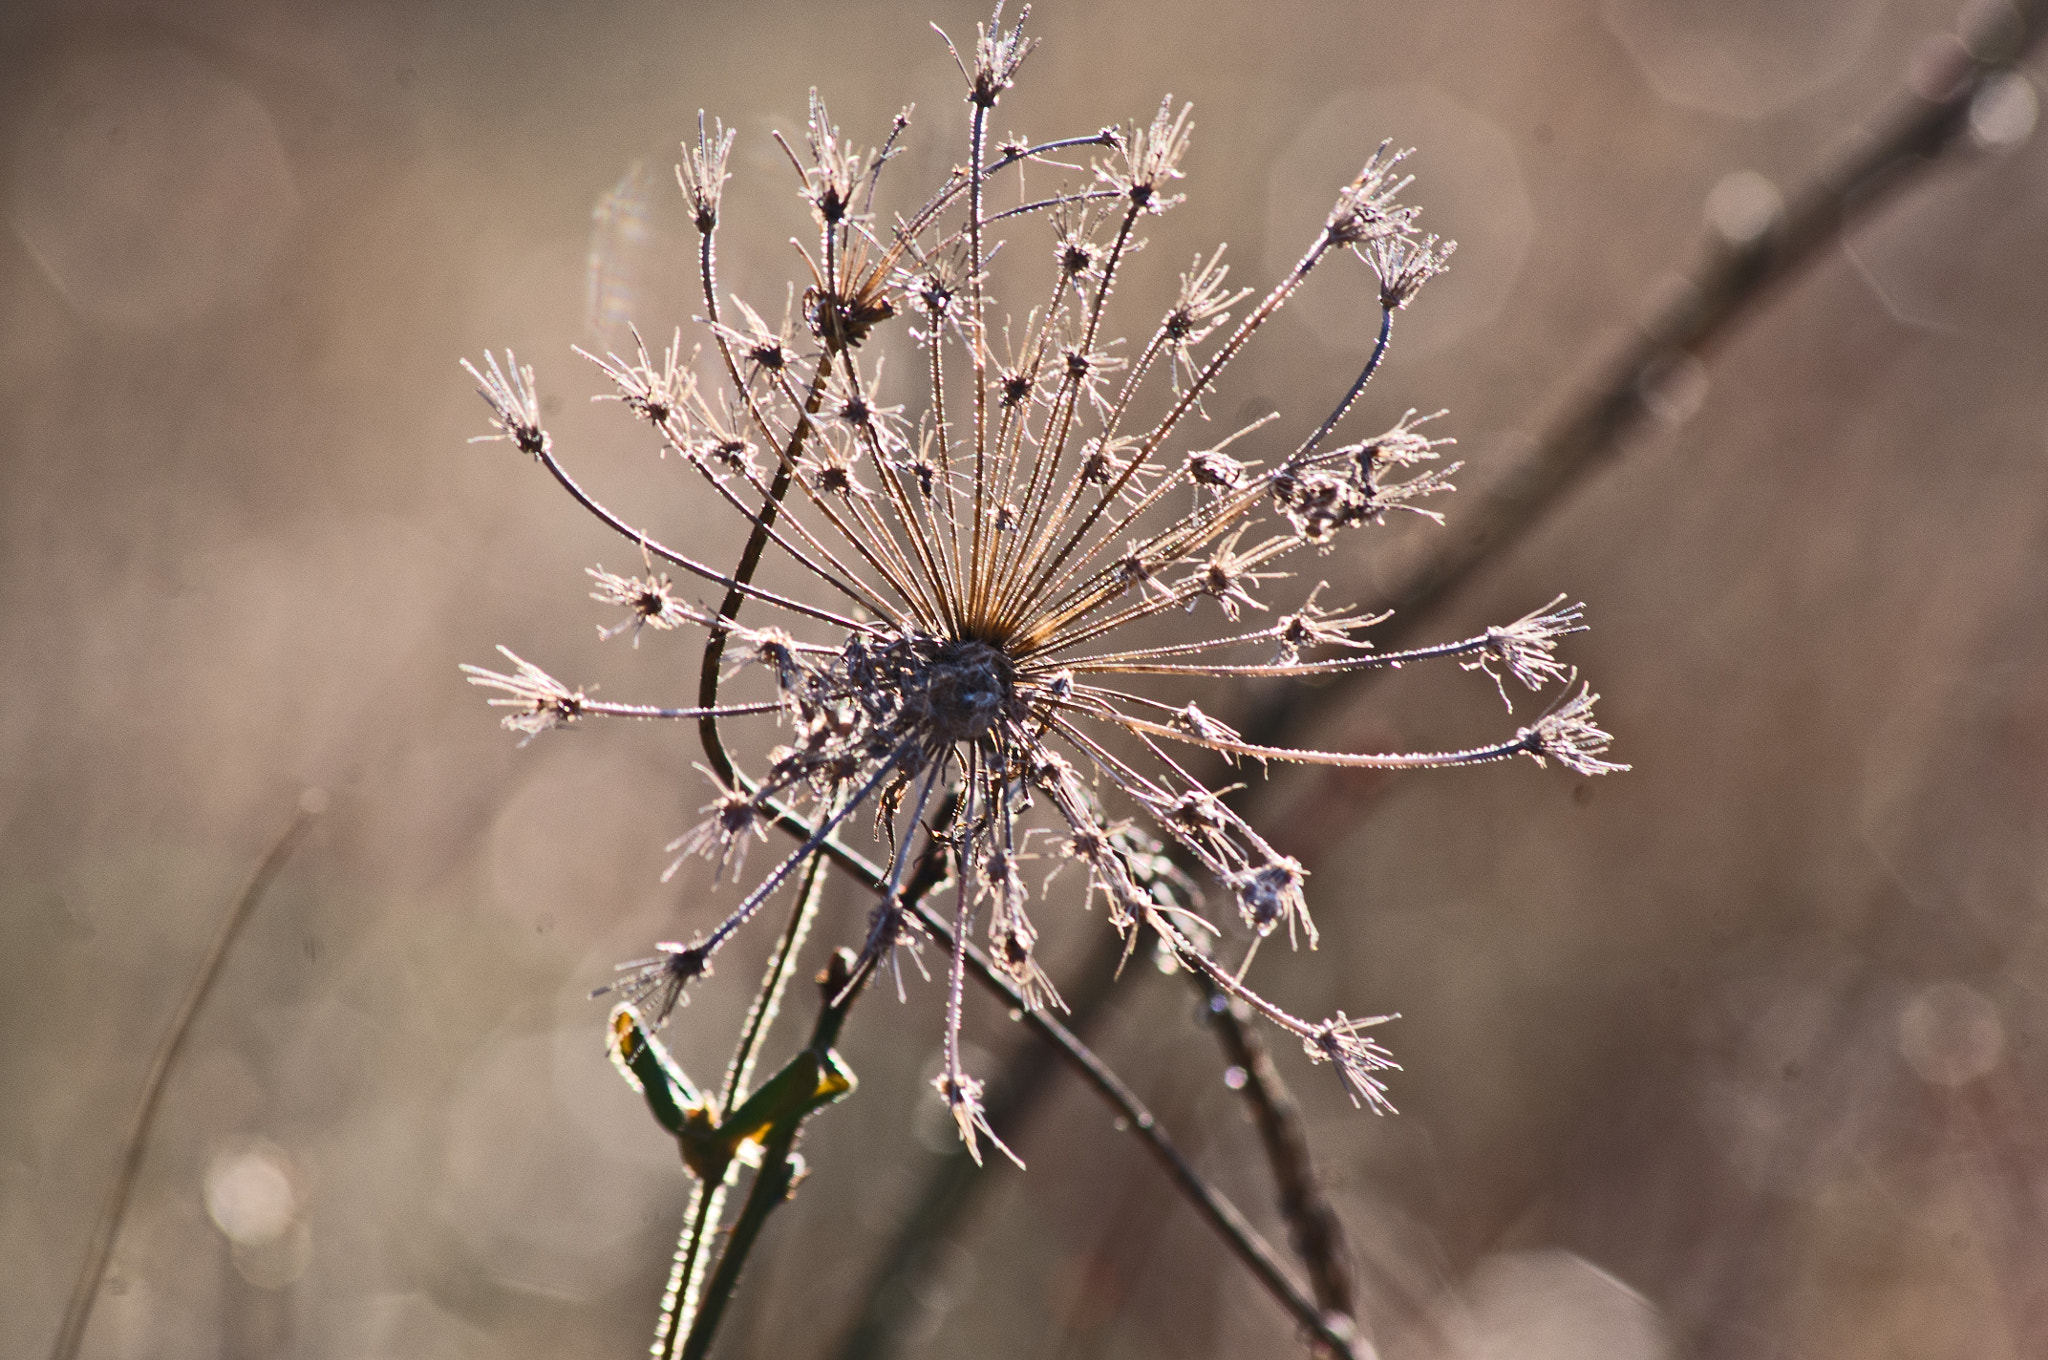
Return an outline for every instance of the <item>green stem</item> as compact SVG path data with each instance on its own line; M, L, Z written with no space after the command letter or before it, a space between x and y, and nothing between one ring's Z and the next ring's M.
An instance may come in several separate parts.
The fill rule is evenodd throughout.
M659 1360L674 1360L677 1338L697 1331L698 1303L706 1261L704 1248L710 1236L710 1227L719 1220L730 1181L731 1163L716 1184L699 1180L695 1185L685 1220L686 1225L674 1261L651 1353Z
M721 1118L738 1107L746 1098L748 1085L765 1035L776 1019L786 987L794 971L794 965L822 899L825 859L821 857L812 860L798 889L797 902L748 1013L739 1044L729 1066L718 1109Z
M762 1144L762 1162L730 1233L680 1356L680 1360L702 1360L707 1355L742 1272L770 1214L790 1197L803 1166L794 1149L803 1128L802 1117L780 1121ZM850 951L841 949L820 980L828 998L815 1022L809 1048L822 1061L843 1023L844 1015L861 989L862 979L853 977Z
M771 1213L789 1199L803 1168L795 1149L806 1115L780 1122L762 1142L762 1162L699 1304L686 1313L664 1315L688 1324L688 1336L678 1360L701 1360L709 1351L742 1272ZM852 1006L877 969L871 966L856 973L853 954L842 948L818 979L824 999L806 1047L823 1068ZM903 892L905 909L912 909L946 878L947 868L946 843L941 833L952 817L950 799L938 812L919 862ZM671 1351L657 1347L661 1360L670 1360Z

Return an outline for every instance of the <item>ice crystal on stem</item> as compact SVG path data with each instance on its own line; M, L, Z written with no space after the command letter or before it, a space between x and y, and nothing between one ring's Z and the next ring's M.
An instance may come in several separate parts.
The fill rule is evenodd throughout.
M799 146L780 138L810 220L796 321L772 329L746 300L720 297L714 240L734 134L700 124L677 175L699 235L703 349L685 359L680 334L661 354L599 360L620 401L696 474L705 502L729 509L748 543L729 571L664 546L596 500L570 475L543 425L532 372L507 356L470 370L489 408L492 433L540 462L580 504L647 554L645 577L593 572L596 599L628 613L604 635L697 624L709 632L695 707L600 703L519 659L512 674L469 668L524 737L599 716L696 720L709 757L707 819L669 845L678 862L701 853L725 875L774 822L798 838L715 926L624 965L613 986L658 1026L762 905L863 816L891 851L854 979L888 966L921 932L904 899L916 834L926 828L953 867L941 1092L976 1158L988 1130L979 1080L962 1067L960 1031L967 939L979 932L1022 1006L1058 1006L1058 994L1039 962L1022 862L1036 854L1085 868L1084 900L1134 943L1141 931L1335 1069L1355 1103L1385 1111L1391 1056L1363 1031L1390 1017L1302 1019L1244 981L1259 943L1276 932L1315 947L1306 872L1182 763L1190 746L1225 760L1424 770L1524 757L1590 776L1615 770L1587 688L1555 655L1584 612L1561 596L1524 617L1453 642L1386 653L1366 636L1386 615L1323 604L1318 581L1289 601L1272 598L1298 562L1402 509L1431 519L1454 471L1412 408L1380 436L1332 441L1387 353L1394 317L1450 259L1451 243L1416 233L1404 153L1382 144L1344 187L1297 263L1262 292L1227 287L1221 247L1196 256L1148 337L1118 337L1109 304L1139 247L1141 219L1173 210L1192 131L1190 112L1166 99L1148 122L1050 142L990 141L989 115L1033 46L997 12L958 60L968 109L960 165L927 194L873 206L909 111L874 152L848 141L814 92ZM1256 743L1192 700L1147 697L1143 677L1321 677L1441 659L1562 698L1511 736L1457 750L1337 753ZM1298 443L1274 438L1266 417L1218 443L1190 438L1186 426L1252 339L1342 246L1376 272L1380 315L1358 336L1363 371L1339 380ZM1182 871L1124 812L1149 818L1186 866L1218 884L1250 939L1230 964L1217 957L1229 935L1197 910ZM999 191L1024 196L1017 168L1094 147L1086 188L996 209ZM769 718L777 741L756 770L740 770L723 746L721 719ZM919 379L915 401L884 403L879 349L901 345ZM723 595L717 612L680 600L655 558ZM721 703L720 683L741 671L764 675L772 699ZM1047 250L1011 252L997 272L998 233L1039 222ZM764 556L799 587L773 591L754 580ZM1187 613L1202 631L1176 641L1151 624ZM1035 258L1051 276L1035 285L1009 276ZM1016 286L1024 303L1005 309L994 290Z

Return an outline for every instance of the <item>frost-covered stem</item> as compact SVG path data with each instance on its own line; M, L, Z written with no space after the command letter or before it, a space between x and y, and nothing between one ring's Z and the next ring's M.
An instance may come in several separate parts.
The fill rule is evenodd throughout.
M951 443L946 418L943 354L944 346L944 318L934 309L929 340L929 381L932 406L932 436L936 443L940 494L933 497L946 521L954 597L964 601L965 568L962 558L951 461Z
M1289 463L1296 462L1309 455L1334 428L1355 402L1373 376L1385 353L1389 342L1393 315L1395 308L1383 305L1376 341L1366 363L1358 377L1324 423L1297 449Z
M1040 454L1027 495L1032 503L1027 523L1018 534L1019 549L1004 569L997 611L1004 626L1010 625L1009 606L1020 598L1028 600L1031 592L1010 590L1018 580L1030 581L1048 545L1037 538L1048 496L1070 434L1072 422L1084 388L1085 375L1069 368L1055 403L1052 425L1040 447ZM1077 350L1083 357L1093 353L1105 307L1114 285L1116 273L1143 207L1134 202L1127 208L1103 267ZM1040 464L1044 470L1043 479L1038 476Z
M1010 1006L1023 1012L1022 1023L1056 1048L1062 1058L1119 1114L1126 1130L1134 1134L1179 1190L1245 1266L1304 1329L1342 1360L1359 1360L1352 1338L1340 1323L1325 1315L1309 1292L1289 1272L1277 1253L1232 1201L1204 1178L1126 1082L1066 1027L1042 1010L1025 1009L1023 997L998 974L981 950L968 942L961 951L970 974ZM950 922L926 903L916 908L923 925L950 946L955 942Z
M767 701L726 704L708 710L697 707L673 708L599 701L583 698L577 704L578 716L602 716L646 720L667 720L700 719L711 717L731 717L780 713L784 708L779 702Z
M886 603L840 561L802 522L792 515L787 522L823 562L816 561L790 541L772 523L768 528L770 540L787 554L793 562L848 598L858 607L884 617L892 613ZM690 452L664 430L668 443L698 471L721 498L751 524L760 524L760 512L746 505L732 488L707 465L701 456ZM768 502L770 486L749 468L741 473L749 486L762 496L764 505Z
M1120 197L1119 191L1108 189L1101 189L1068 193L1033 201L990 215L986 221L992 223L1077 202L1085 202Z
M814 857L798 890L796 903L750 1008L726 1075L718 1109L721 1116L737 1108L747 1098L747 1088L764 1038L776 1019L787 984L794 973L797 958L822 900L826 861L821 857Z
M706 1250L711 1233L722 1216L723 1204L737 1165L734 1161L716 1185L695 1181L685 1217L685 1228L675 1256L650 1352L656 1360L674 1360L679 1339L692 1332L709 1259Z
M970 545L969 617L979 616L984 585L980 578L984 556L982 540L988 512L985 502L987 439L987 350L982 203L983 160L988 106L975 100L971 119L968 240L969 325L968 332L974 376L974 504Z
M803 616L859 632L864 628L858 621L751 584L751 569L745 577L722 573L673 550L623 520L583 489L549 451L542 451L535 456L572 498L609 527L650 554L709 582L727 587L727 597L736 613L739 599L751 599ZM757 522L757 533L765 540L766 532ZM715 706L715 688L713 698L702 705L708 707Z
M741 927L746 923L791 873L819 850L835 832L912 753L906 747L884 761L854 794L837 810L830 814L797 850L783 860L702 943L691 947L706 961Z
M1264 746L1227 737L1198 736L1171 726L1116 713L1114 721L1132 731L1181 741L1230 755L1269 760L1370 769L1432 769L1486 763L1541 749L1541 740L1536 728L1526 728L1508 740L1472 748L1435 752L1351 753Z
M781 503L788 490L799 455L823 399L831 358L830 351L822 356L799 420L784 450L765 500L742 552L703 653L699 677L699 707L715 709L722 676L720 664L731 621L736 617L767 543ZM729 785L737 776L723 743L715 716L708 715L699 720L700 739L715 776Z
M1353 1343L1325 1318L1310 1294L1292 1278L1271 1247L1229 1199L1209 1184L1185 1157L1126 1083L1069 1029L1042 1010L1026 1009L1023 997L994 969L983 952L970 942L963 949L968 974L1006 1006L1022 1011L1021 1023L1046 1043L1116 1111L1195 1208L1284 1308L1341 1357L1354 1357ZM829 834L818 842L819 851L871 892L885 889L886 871ZM949 920L925 902L915 879L904 900L926 928L951 949L954 934ZM793 810L769 798L762 803L780 830L808 841L816 834L813 827Z
M1316 676L1377 668L1399 668L1411 662L1469 655L1499 644L1491 632L1456 641L1391 652L1370 652L1348 657L1288 665L1184 664L1154 663L1141 656L1127 659L1114 656L1070 659L1061 666L1075 673L1160 674ZM1044 649L1044 655L1051 656L1076 643L1062 643Z
M1101 515L1123 492L1222 371L1264 323L1278 311L1332 246L1332 238L1327 228L1293 268L1243 320L1190 381L1186 390L1152 429L1117 476L1104 489L1103 495L1069 534L1040 575L1048 583L1085 539ZM1063 581L1070 579L1131 523L1139 511L1133 509L1096 540L1096 545L1074 562Z
M974 862L970 845L964 844L959 864L948 976L944 1042L944 1060L950 1106L959 1100L965 1078L960 1059L960 1033L964 1004L964 985L966 973L966 950L969 940L974 888ZM977 785L978 763L975 749L970 747L963 783L963 800L960 823L964 842L971 841L977 810ZM962 1137L971 1141L974 1135L971 1127L962 1126Z
M813 484L792 472L796 482L813 505L857 553L911 611L917 611L919 603L911 588L882 553L893 550L893 540L856 496L847 507L855 522L850 526ZM821 369L808 396L800 400L785 378L781 378L785 398L794 406L804 406L807 418L815 415L822 405L831 357L829 352L821 359ZM880 610L899 627L915 626L904 612L883 605ZM794 468L794 452L783 464L783 468Z
M708 1354L727 1305L767 1218L791 1196L800 1165L793 1153L802 1125L793 1122L775 1130L763 1144L761 1164L707 1286L702 1287L702 1305L684 1320L689 1335L679 1360L694 1360ZM821 979L823 1002L806 1047L820 1056L829 1052L873 969L860 969L842 949ZM914 907L944 878L944 839L935 832L929 835L916 871L902 890L903 904ZM903 857L900 853L888 887L891 894L900 879ZM731 1110L738 1094L732 1086L724 1109ZM658 1336L656 1353L660 1360L669 1360ZM814 862L822 871L824 857Z
M955 593L943 571L934 538L925 532L925 525L898 468L890 462L872 420L858 434L892 507L905 530L915 562L905 557L900 545L894 553L926 616L951 628L955 626L952 609ZM856 400L866 401L867 395L851 352L841 352L842 369L849 394ZM894 541L894 535L882 534L877 541L885 543Z
M914 808L889 862L886 879L876 887L877 915L852 985L863 985L868 975L880 964L881 950L893 943L904 906L899 890L902 886L910 840L921 823L932 793L945 766L944 758L935 758L923 782ZM933 850L929 848L920 862L920 880L932 862Z
M761 1161L739 1214L726 1234L726 1245L706 1286L678 1360L701 1360L708 1355L742 1272L769 1216L791 1197L802 1166L793 1151L802 1131L803 1120L779 1121L761 1144ZM861 988L858 977L842 988L830 969L822 982L828 998L819 1013L806 1048L822 1057L832 1049L847 1012ZM835 959L835 968L844 968L843 960Z

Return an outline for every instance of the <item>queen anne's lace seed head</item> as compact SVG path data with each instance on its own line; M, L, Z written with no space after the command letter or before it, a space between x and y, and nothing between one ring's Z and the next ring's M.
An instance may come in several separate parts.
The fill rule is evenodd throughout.
M1312 1060L1333 1062L1354 1105L1385 1113L1393 1110L1381 1072L1400 1069L1389 1051L1362 1031L1399 1017L1387 1015L1351 1020L1340 1009L1332 1019L1323 1023L1304 1039L1304 1046Z
M615 981L593 991L593 997L616 995L620 1004L630 1005L657 1025L664 1024L677 1005L687 1002L687 984L711 973L709 951L699 946L689 946L667 940L656 944L657 954L617 965Z
M1173 205L1192 129L1190 109L1165 100L1147 123L1050 143L992 142L987 116L1033 46L998 13L959 59L968 105L964 151L936 187L893 201L879 190L909 115L897 116L879 152L855 151L814 94L798 154L784 141L814 232L778 328L742 299L721 297L710 265L733 134L701 126L677 173L703 244L703 355L669 347L598 361L621 403L655 430L747 540L731 569L660 543L595 501L556 456L530 371L508 355L468 369L488 407L491 439L512 443L649 556L644 576L591 572L609 633L704 625L709 637L691 707L601 703L513 655L510 673L468 668L522 738L602 716L687 719L703 734L714 791L700 821L670 844L673 872L695 855L734 875L774 824L801 836L714 926L625 965L612 987L659 1025L751 917L850 827L874 824L887 863L850 986L917 947L924 928L908 903L920 836L930 848L914 890L948 897L956 939L977 938L1020 1006L1056 1006L1023 862L1079 863L1088 883L1070 890L1135 945L1142 934L1334 1066L1355 1102L1384 1110L1391 1057L1362 1031L1384 1020L1303 1019L1265 999L1244 980L1259 941L1280 931L1313 948L1304 865L1268 844L1222 791L1200 785L1185 756L1399 770L1531 757L1587 776L1621 768L1556 650L1584 613L1563 600L1463 640L1398 653L1374 648L1366 633L1386 616L1318 605L1321 583L1289 595L1294 563L1402 510L1431 518L1456 469L1412 409L1381 435L1346 444L1335 433L1379 363L1395 316L1449 257L1450 243L1416 235L1402 158L1383 144L1347 187L1295 267L1260 293L1227 287L1222 247L1195 259L1148 335L1122 336L1113 302L1135 294L1139 220ZM1267 743L1219 717L1226 694L1188 695L1191 681L1252 677L1274 686L1436 658L1565 698L1511 736L1443 752L1337 753ZM1226 369L1277 312L1347 245L1377 273L1382 312L1357 337L1362 376L1332 375L1333 415L1293 413L1309 437L1293 443L1255 421L1219 443L1191 437ZM950 950L940 1091L971 1151L993 1133L960 1045L965 954ZM1081 144L1103 148L1088 185L1008 209L1004 177ZM882 359L904 314L916 399L881 387ZM721 723L760 720L766 757L742 770L725 747ZM991 266L1004 233L1030 229L1051 213L1042 244ZM1032 260L1047 276L1009 309L993 293ZM720 606L715 615L675 594L667 573L696 576ZM1197 879L1220 888L1221 914L1206 914ZM1160 626L1186 616L1203 630L1178 639ZM761 259L788 258L779 233Z
M1602 759L1612 742L1612 736L1592 721L1592 707L1599 697L1582 685L1579 691L1523 732L1527 741L1526 751L1541 764L1546 757L1581 775L1591 776L1627 770L1630 766Z
M472 437L470 443L504 441L511 442L523 452L539 459L551 450L551 440L542 426L539 399L534 386L534 373L531 366L520 366L512 352L507 350L502 370L495 356L486 354L487 375L464 359L463 366L473 379L492 414L491 422L497 433Z
M854 149L841 135L816 89L811 90L806 139L812 162L809 168L800 167L804 180L803 194L820 226L830 229L838 226L854 214L856 193L869 166L869 156Z
M1303 885L1306 874L1300 863L1291 857L1275 856L1262 864L1239 871L1226 880L1236 896L1244 923L1262 937L1270 934L1283 923L1287 926L1291 939L1298 925L1313 948L1319 936L1307 911Z
M1183 196L1161 192L1166 183L1183 178L1178 164L1186 154L1192 135L1191 103L1174 112L1170 95L1164 99L1148 127L1134 127L1124 135L1121 155L1096 167L1097 180L1123 198L1136 210L1157 215L1182 202Z

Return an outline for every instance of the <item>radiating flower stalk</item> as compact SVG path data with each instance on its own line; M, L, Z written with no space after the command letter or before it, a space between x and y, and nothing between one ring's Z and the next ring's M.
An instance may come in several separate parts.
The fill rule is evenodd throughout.
M1526 757L1590 776L1613 771L1591 693L1555 655L1584 612L1565 598L1468 639L1400 652L1375 651L1368 633L1385 616L1322 604L1321 583L1279 604L1284 564L1404 512L1431 519L1458 466L1413 409L1381 434L1339 442L1337 433L1386 356L1395 316L1450 259L1452 243L1418 234L1403 151L1375 150L1291 269L1261 292L1231 286L1222 246L1196 257L1141 344L1114 337L1110 303L1152 217L1173 209L1193 126L1189 109L1164 102L1149 122L1039 144L991 141L991 116L1035 45L997 12L956 59L967 85L963 161L934 190L885 214L875 208L910 110L873 152L846 141L814 92L801 145L784 143L812 222L794 324L719 295L716 246L733 132L701 121L677 174L699 241L702 341L595 360L622 403L749 532L737 565L725 571L662 545L591 497L559 462L528 367L489 355L475 377L500 439L540 462L583 505L637 546L645 575L592 570L606 638L696 625L708 631L696 703L673 707L599 702L513 654L509 672L465 667L523 738L601 717L697 721L708 759L706 819L669 846L733 872L772 823L806 830L716 925L621 967L614 1053L689 1093L653 1036L733 937L789 882L811 903L826 843L864 816L889 851L881 889L833 1006L923 942L909 900L920 830L951 873L940 1092L975 1159L994 1137L960 1045L967 942L976 934L1026 1006L1058 1006L1058 992L1038 962L1027 860L1076 863L1112 927L1134 942L1141 931L1335 1069L1354 1103L1385 1112L1392 1058L1371 1033L1388 1016L1303 1018L1267 999L1246 980L1260 941L1279 931L1314 948L1304 871L1189 771L1185 753L1378 769L1433 769ZM1148 696L1143 678L1317 677L1443 659L1483 672L1501 692L1556 690L1538 717L1501 738L1443 752L1352 753L1254 744L1196 704ZM1348 253L1376 273L1380 316L1361 370L1299 441L1277 441L1270 417L1218 440L1197 433L1225 370L1315 272ZM732 1129L761 1025L751 1025L725 1090L676 1116L725 1152L708 1159L656 1353L668 1356L688 1322L721 1187L753 1131ZM1248 930L1239 957L1191 894L1160 891L1155 841L1136 817L1209 875ZM772 722L781 738L757 771L737 767L718 727L728 717ZM1024 243L998 254L998 234L1037 218L1049 229L1049 268L1035 286L1014 279ZM1094 155L1080 182L1033 201L1016 185L1024 165L1080 170L1062 157ZM799 906L755 1013L770 1015L810 913ZM724 702L722 683L740 670L764 676L764 699ZM769 553L801 587L774 591L754 579ZM668 569L713 588L716 604L684 598ZM891 401L902 368L918 372L916 404ZM1200 635L1173 641L1163 624L1192 614ZM907 341L888 376L879 349ZM999 283L1025 300L999 307Z

